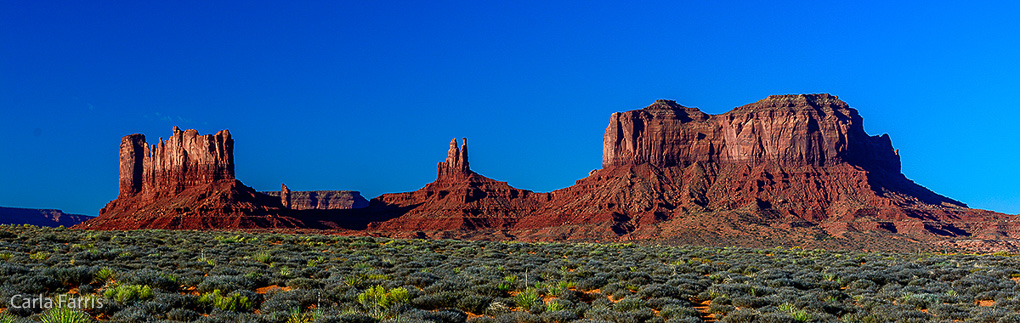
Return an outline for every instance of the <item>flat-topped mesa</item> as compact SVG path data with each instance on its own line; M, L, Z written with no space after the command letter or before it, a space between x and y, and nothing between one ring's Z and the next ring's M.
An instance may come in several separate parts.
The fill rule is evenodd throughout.
M141 134L134 134L123 137L120 149L120 198L129 197L143 193L164 194L172 194L180 192L187 188L210 183L219 180L234 179L233 143L229 131L223 129L214 135L200 135L193 129L182 131L175 125L172 136L163 141L162 137L156 145L148 145L145 141L145 136Z
M613 114L604 136L603 167L649 163L661 167L690 165L696 162L738 163L773 163L786 166L823 166L841 163L848 163L898 174L900 170L899 156L893 150L889 136L868 136L863 129L861 116L844 102L829 94L810 94L806 95L775 95L719 115L709 115L693 108L687 108L668 100L658 100L647 108Z
M446 179L460 179L468 177L473 172L469 169L467 146L467 138L462 138L463 142L460 148L458 150L456 137L450 141L450 147L448 151L448 155L445 161L438 163L437 180L438 181Z

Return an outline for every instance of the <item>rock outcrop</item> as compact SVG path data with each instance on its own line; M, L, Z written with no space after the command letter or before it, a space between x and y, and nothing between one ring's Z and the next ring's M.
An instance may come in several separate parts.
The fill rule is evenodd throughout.
M536 193L511 187L505 182L496 181L478 174L470 170L468 160L466 137L459 149L455 138L451 141L446 160L438 163L437 180L414 192L384 194L370 201L370 210L392 220L371 224L369 229L374 230L404 232L410 231L465 230L491 230L508 229L523 215L534 213L550 196L546 193Z
M901 175L899 157L888 135L870 136L864 130L861 115L835 96L826 94L772 96L719 115L711 115L662 99L643 109L612 114L604 136L603 169L593 171L572 186L549 193L538 193L517 189L471 172L467 165L466 144L458 149L454 139L444 162L439 163L437 180L416 192L387 194L373 200L373 207L390 206L392 220L368 225L378 233L420 231L444 237L490 238L492 234L528 240L584 240L613 241L633 239L651 239L686 243L764 246L791 244L834 246L876 246L875 236L914 242L965 237L1020 237L1018 228L1003 214L967 208L965 204L934 193Z
M279 193L280 200L282 205L284 209L290 209L291 207L291 194L290 196L291 191L289 189L286 185L281 183L281 189Z
M458 150L456 137L451 141L447 156L445 161L438 163L437 169L437 181L444 180L456 180L463 179L474 173L469 169L467 146L467 139L463 137L461 146Z
M233 141L227 131L201 137L196 131L174 129L173 137L150 146L140 134L123 137L120 152L120 194L93 219L75 227L90 229L170 228L175 229L299 228L335 229L350 233L403 237L594 241L651 240L680 243L756 246L797 245L822 247L906 250L919 246L971 246L975 243L953 241L1020 241L1020 226L1012 216L968 208L965 204L940 195L909 180L901 173L899 156L888 135L872 136L865 133L861 116L837 97L826 94L772 96L715 116L662 99L643 109L613 113L604 135L603 168L590 172L572 186L544 194L520 189L475 173L469 167L467 140L452 140L444 161L438 163L436 180L413 192L384 194L367 202L356 191L292 191L284 184L278 192L257 192L234 179Z
M888 135L870 136L864 132L862 119L856 111L835 96L820 94L816 95L775 95L720 115L708 115L695 108L686 108L670 100L659 100L644 109L613 114L604 136L603 168L621 165L648 164L659 167L686 166L699 162L758 164L769 163L788 167L836 165L846 163L871 169L878 168L891 173L900 173L899 158Z
M38 226L53 227L63 226L68 227L75 225L92 218L92 216L64 213L63 211L54 209L34 209L22 208L0 207L0 224L9 225L19 225L26 224Z
M612 114L604 137L603 168L578 181L576 185L552 192L554 198L538 214L521 219L516 229L529 230L534 237L555 237L563 231L587 232L587 236L649 238L689 237L721 234L719 227L737 228L715 240L775 231L779 228L814 228L820 235L845 236L848 232L879 231L895 233L917 239L971 235L985 230L965 223L1003 219L993 212L969 209L962 203L937 194L907 179L900 172L900 161L888 135L868 136L858 113L836 97L826 94L806 95L777 95L715 116L662 99L643 109ZM559 222L559 228L549 229Z
M188 188L208 184L218 180L234 180L233 141L228 130L223 130L214 135L200 135L193 129L182 131L174 126L172 135L164 141L161 137L156 145L147 145L144 134L135 134L126 136L122 139L120 153L120 193L118 197L129 197L141 194L176 194Z
M358 191L335 191L331 190L309 191L291 191L286 185L282 185L281 191L266 191L260 193L275 197L279 197L285 209L296 210L327 210L356 209L368 207L368 200L363 197Z
M227 130L223 130L214 135L199 135L196 130L182 131L174 126L172 135L166 140L160 138L156 145L148 145L143 134L131 134L122 139L120 149L120 188L118 198L108 203L100 212L99 216L80 224L75 228L94 229L228 229L282 227L288 228L305 226L299 219L280 215L281 207L279 200L257 192L234 178L233 140Z

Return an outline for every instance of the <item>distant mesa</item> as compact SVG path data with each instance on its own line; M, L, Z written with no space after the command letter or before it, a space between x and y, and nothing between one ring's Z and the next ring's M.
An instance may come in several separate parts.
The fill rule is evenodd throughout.
M63 211L54 209L37 209L4 207L0 207L0 224L7 225L21 225L25 224L48 227L58 227L60 226L71 227L94 217L85 215L64 213Z
M283 208L293 210L324 210L347 209L358 209L368 207L368 201L357 191L340 191L330 190L308 191L291 191L285 184L281 184L281 191L267 191L259 192L274 197L279 197Z
M302 228L329 229L339 232L400 237L438 237L442 238L599 241L650 240L680 243L753 246L796 245L831 247L896 247L896 244L945 244L961 239L993 241L1020 237L1012 216L969 208L962 203L933 192L907 179L900 171L900 159L888 135L872 136L865 133L861 116L846 103L829 94L774 95L715 116L662 99L642 109L613 113L603 137L602 169L592 171L572 186L544 194L516 188L470 170L467 140L451 140L445 160L437 164L437 179L414 192L385 194L366 202L357 191L292 191L285 185L275 192L255 192L233 178L233 142L228 131L202 137L192 130L182 132L176 128L172 137L151 147L141 134L126 136L121 144L120 196L101 211L100 216L76 227L91 229L159 228L181 229Z

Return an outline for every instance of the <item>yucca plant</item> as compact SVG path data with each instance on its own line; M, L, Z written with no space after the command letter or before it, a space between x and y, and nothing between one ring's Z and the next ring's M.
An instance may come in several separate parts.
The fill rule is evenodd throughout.
M535 304L539 298L539 294L536 289L529 288L521 292L514 296L514 300L518 307L526 310L531 308Z
M39 316L39 319L44 323L77 323L96 322L93 318L87 314L79 310L75 309L60 307L58 308L54 308ZM0 319L0 322L16 322L11 317L10 321L7 321Z

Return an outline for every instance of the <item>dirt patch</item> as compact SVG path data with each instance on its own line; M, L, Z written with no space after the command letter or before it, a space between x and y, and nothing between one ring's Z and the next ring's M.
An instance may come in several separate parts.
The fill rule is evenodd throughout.
M996 303L995 302L994 300L978 300L974 302L977 306L984 307L992 306Z
M277 285L273 285L264 287L258 288L254 291L258 294L265 294L273 290L288 291L289 291L293 288L289 287L281 287Z
M707 300L698 303L694 307L694 309L701 313L702 320L706 322L716 322L717 320L713 314L709 313L709 308L711 304L711 300Z

